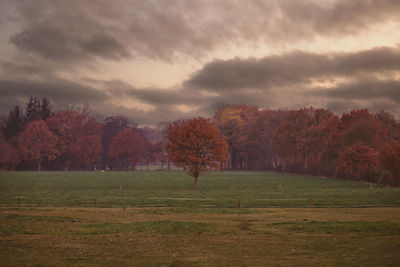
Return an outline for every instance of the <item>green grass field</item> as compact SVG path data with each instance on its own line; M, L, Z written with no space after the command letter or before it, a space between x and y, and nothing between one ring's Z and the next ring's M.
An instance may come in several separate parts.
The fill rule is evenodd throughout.
M0 266L161 266L398 266L400 259L400 189L341 180L268 172L241 172L237 171L213 172L200 177L198 192L191 191L193 179L180 172L139 171L133 172L9 172L0 174Z
M195 193L192 189L193 179L182 172L135 171L137 172L9 172L0 174L0 205L18 205L18 196L22 205L45 206L64 206L87 207L94 206L95 199L99 207L197 207L233 208L238 206L239 198L242 207L250 208L263 207L309 207L311 203L313 207L364 207L387 206L400 206L400 190L396 188L389 188L373 185L372 189L370 183L360 183L342 180L268 172L248 172L238 171L212 172L200 177L199 188Z

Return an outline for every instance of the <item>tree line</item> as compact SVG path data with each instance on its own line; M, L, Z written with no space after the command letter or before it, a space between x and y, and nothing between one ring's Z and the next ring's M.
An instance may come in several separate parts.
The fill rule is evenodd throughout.
M274 110L242 105L226 105L218 108L210 120L226 141L228 154L219 165L222 169L247 170L270 170L349 179L396 185L400 185L400 121L390 113L382 111L374 114L366 109L355 109L340 116L327 109L304 108L296 110ZM136 165L148 165L155 163L167 167L177 154L168 153L168 145L171 146L171 133L176 125L184 123L184 121L160 124L155 127L140 127L121 116L114 116L98 121L90 117L88 113L71 109L54 111L48 99L30 97L24 108L15 106L1 124L0 145L0 161L2 170L28 170L32 169L63 170L86 170L101 169L134 170Z
M327 109L316 109L312 107L295 110L262 110L258 108L244 105L229 105L231 106L220 107L213 116L213 121L220 129L222 134L226 137L229 149L229 159L224 167L228 169L253 170L271 170L349 179L379 183L400 185L400 121L390 113L383 111L373 114L366 109L355 109L339 116Z
M0 144L0 162L2 170L40 170L44 168L48 170L84 170L103 169L134 170L137 164L148 165L156 161L162 165L169 166L170 162L167 158L162 142L165 138L165 125L161 124L155 128L147 127L139 127L129 121L126 117L118 116L107 117L100 122L89 116L87 110L80 111L74 108L54 111L47 98L40 99L31 97L26 103L25 109L17 106L10 110L8 117L1 123Z

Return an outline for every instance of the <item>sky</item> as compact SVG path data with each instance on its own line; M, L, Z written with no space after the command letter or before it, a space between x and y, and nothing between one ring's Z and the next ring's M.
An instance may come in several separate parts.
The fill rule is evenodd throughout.
M374 112L384 110L400 116L400 0L392 0L176 0L0 0L0 115L6 115L15 104L23 106L29 96L49 98L56 109L83 104L89 107L90 113L98 118L119 115L126 116L135 123L147 125L200 116L209 118L221 105L244 104L269 109L294 109L311 106L330 109L339 114L355 108L367 108Z

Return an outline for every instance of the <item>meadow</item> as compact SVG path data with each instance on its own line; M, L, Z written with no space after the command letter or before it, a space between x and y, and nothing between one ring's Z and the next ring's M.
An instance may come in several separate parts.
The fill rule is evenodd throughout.
M400 259L400 189L344 180L269 172L232 171L212 172L200 177L198 191L192 191L193 179L180 171L167 172L157 171L138 171L134 172L8 172L0 174L0 266L36 266L40 265L65 266L113 266L117 265L160 266L336 266L397 266Z

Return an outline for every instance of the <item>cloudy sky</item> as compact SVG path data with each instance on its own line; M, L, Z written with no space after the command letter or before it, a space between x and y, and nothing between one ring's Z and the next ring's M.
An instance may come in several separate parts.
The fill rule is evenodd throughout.
M368 108L372 111L386 110L400 116L400 0L201 0L26 0L0 0L0 114L7 114L12 105L24 103L28 96L47 96L56 107L82 103L88 104L93 115L124 115L138 123L149 124L196 116L210 116L220 105L231 104L257 105L262 108L298 108L306 106L324 107L340 113L356 108Z

